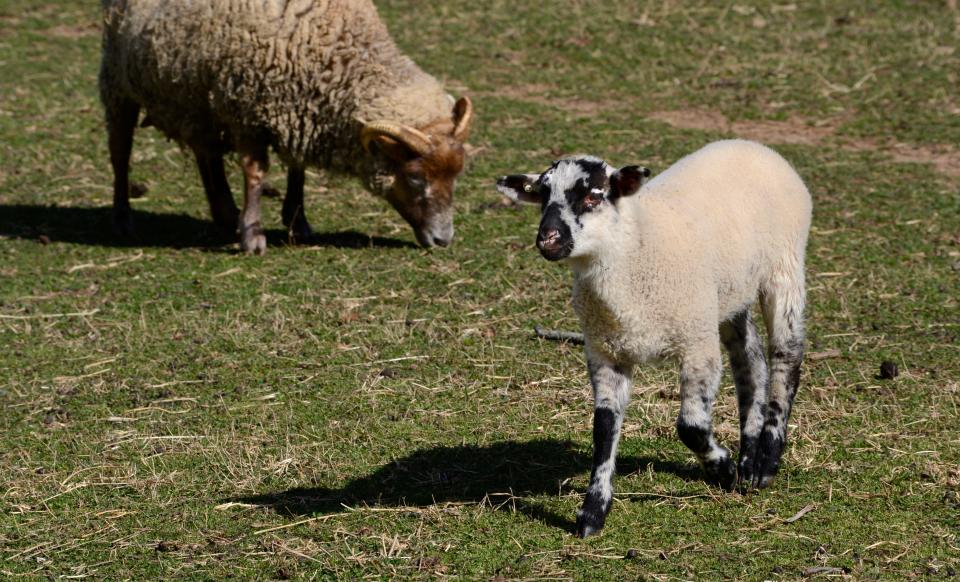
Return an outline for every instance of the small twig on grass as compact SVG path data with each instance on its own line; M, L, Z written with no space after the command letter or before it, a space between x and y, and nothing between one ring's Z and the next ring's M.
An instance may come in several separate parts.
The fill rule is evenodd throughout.
M711 496L703 494L698 494L686 496L677 496L662 494L647 492L618 492L617 495L622 497L625 496L630 496L647 497L676 500L683 500L701 498L707 498Z
M277 543L279 548L292 554L316 563L322 563L321 561L315 558L301 552L288 547L281 543Z
M784 520L784 523L792 523L798 520L811 511L815 508L815 504L808 504L791 517Z
M829 349L824 351L808 353L806 357L809 360L818 360L837 357L841 356L841 351L837 349Z
M44 314L22 315L12 315L0 314L0 319L26 320L33 319L46 319L72 317L84 317L96 314L101 310L98 309L93 309L93 310L69 313L52 313Z
M253 532L253 535L257 535L278 530L285 529L312 522L318 521L322 521L336 517L339 515L346 515L344 514L327 514L306 519L287 524L282 525L259 530Z
M833 567L812 567L803 571L802 575L806 577L812 576L818 574L845 574L846 572L845 568Z
M553 330L544 329L537 325L534 329L536 335L540 338L549 340L560 341L576 344L584 345L584 337L582 333Z

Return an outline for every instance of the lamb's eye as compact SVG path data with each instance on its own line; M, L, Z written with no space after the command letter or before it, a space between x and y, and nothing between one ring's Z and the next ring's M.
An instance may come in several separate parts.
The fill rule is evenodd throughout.
M598 194L591 193L584 197L583 202L583 207L586 211L594 208L600 204L603 200L602 196Z
M426 180L422 177L414 175L407 175L406 180L410 187L421 190L425 188L426 184Z

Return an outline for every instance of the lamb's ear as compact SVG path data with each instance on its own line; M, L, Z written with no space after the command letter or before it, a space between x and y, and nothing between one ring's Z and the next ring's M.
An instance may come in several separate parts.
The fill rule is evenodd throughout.
M518 174L500 177L496 184L497 190L509 198L515 201L533 204L540 204L541 200L537 186L540 176L539 174Z
M623 167L616 171L610 178L610 198L616 198L628 196L635 194L651 173L649 169L641 166L632 165Z

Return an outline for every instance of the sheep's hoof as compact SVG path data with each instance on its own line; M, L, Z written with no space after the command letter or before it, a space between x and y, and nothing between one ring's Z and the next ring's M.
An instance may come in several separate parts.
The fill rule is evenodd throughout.
M265 253L266 249L266 238L259 223L241 228L241 239L240 244L242 251L248 254L252 254L261 255Z
M119 237L126 238L132 237L135 233L133 218L131 212L128 211L123 213L114 213L112 223L112 229L115 235Z
M215 225L223 234L236 235L238 229L239 213L235 208L232 212L228 210L219 211L213 215L213 220Z
M306 220L296 220L293 225L289 227L288 233L291 243L298 244L308 243L313 237L313 231L309 224Z

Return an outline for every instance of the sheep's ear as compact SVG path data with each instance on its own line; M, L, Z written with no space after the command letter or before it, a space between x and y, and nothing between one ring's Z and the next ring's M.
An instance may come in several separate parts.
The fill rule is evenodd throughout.
M636 193L651 173L649 169L641 166L632 165L623 167L616 171L610 178L610 192L611 198L618 198L632 195Z
M452 114L454 124L453 137L459 142L464 143L467 139L469 135L474 116L472 103L470 99L464 96L454 103Z
M518 174L500 177L496 183L497 190L509 198L515 201L533 204L540 204L541 200L537 186L540 176L539 174Z

